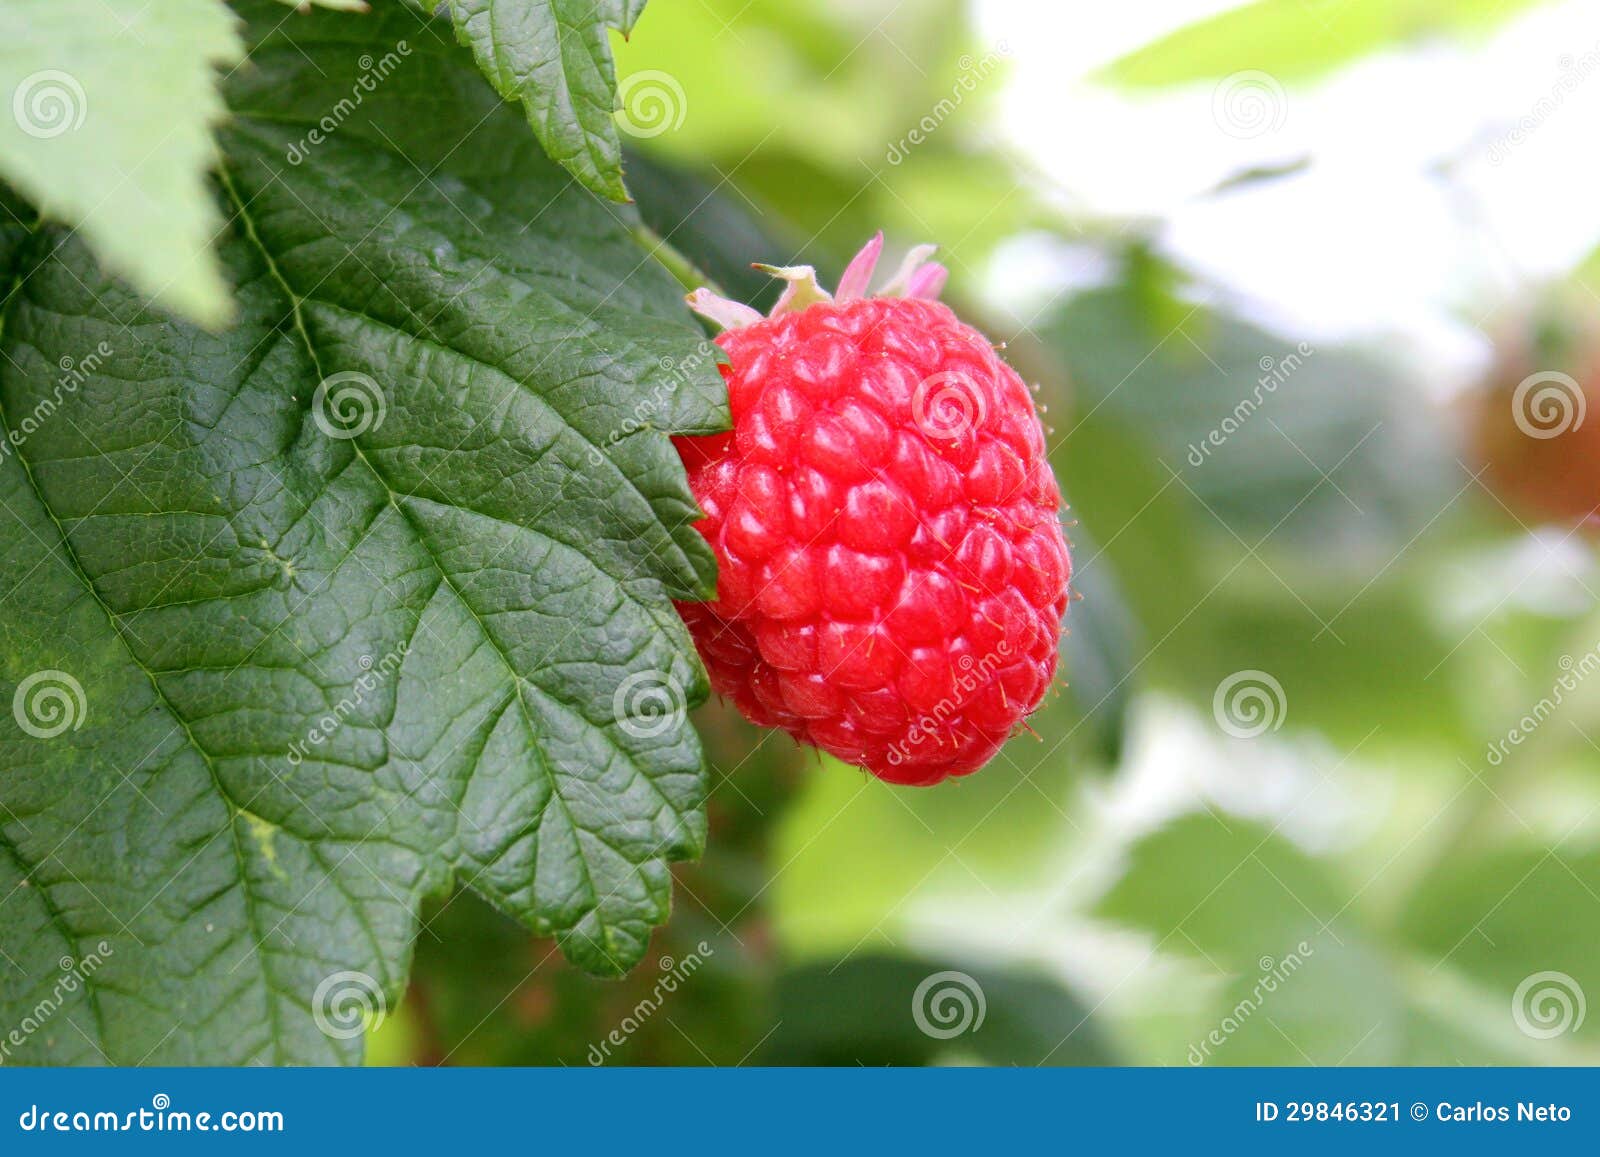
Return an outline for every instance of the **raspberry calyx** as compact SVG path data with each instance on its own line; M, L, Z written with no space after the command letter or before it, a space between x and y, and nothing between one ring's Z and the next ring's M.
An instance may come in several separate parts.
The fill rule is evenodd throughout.
M854 257L831 296L808 267L759 267L789 282L769 316L700 288L687 297L692 309L725 328L715 339L724 351L733 429L723 434L675 438L704 517L696 526L713 547L720 573L714 602L678 604L716 689L757 725L773 726L895 784L926 785L979 769L1039 704L1053 680L1071 567L1059 517L1060 492L1045 455L1044 432L1029 389L985 337L936 300L947 274L920 245L876 296L867 289L883 246L880 232Z

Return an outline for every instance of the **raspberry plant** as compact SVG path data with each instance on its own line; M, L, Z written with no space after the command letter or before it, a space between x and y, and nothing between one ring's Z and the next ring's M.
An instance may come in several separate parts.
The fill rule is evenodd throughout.
M52 993L59 958L105 957L12 1060L146 1063L355 1061L361 1035L326 1031L318 987L342 972L373 978L372 1000L399 1002L421 896L460 884L558 942L583 969L616 975L637 961L669 905L669 862L696 854L705 840L703 759L683 709L704 697L704 679L672 600L709 596L715 567L669 436L725 426L725 392L676 281L652 257L630 208L605 204L549 159L519 108L501 100L443 24L391 3L365 13L307 12L269 2L236 4L249 57L222 84L227 111L210 168L200 230L221 224L212 256L232 297L190 310L209 330L145 298L167 271L97 244L97 231L47 170L17 161L10 175L35 204L7 198L1 408L9 437L0 469L0 554L7 577L0 623L0 691L32 729L0 728L0 942L14 965L0 979L0 1009L10 1025ZM618 191L614 130L572 115L540 134L585 182ZM458 24L471 39L487 21L534 52L540 12L595 22L618 14L506 0L459 7ZM609 106L609 70L597 54L560 103ZM90 122L117 116L110 78L84 75ZM667 361L681 367L643 427L634 420ZM185 310L203 296L210 274L173 286L165 301ZM145 125L150 181L179 181ZM232 28L226 9L192 0L185 7ZM155 37L176 53L176 27Z
M1564 174L1586 139L1582 101L1527 111L1582 27L1568 5L1497 33L1529 3L1318 6L1259 0L1172 30L1170 12L1131 20L1157 39L1103 68L1078 51L1075 6L1009 5L969 27L957 5L611 0L0 0L0 1063L894 1064L1595 1063L1600 956L1597 737L1593 316L1600 258L1557 277L1593 234ZM1445 54L1469 66L1429 78L1457 95L1380 147L1354 200L1341 71L1381 47L1386 75ZM847 254L882 227L892 247L938 239L951 276L926 263L873 278ZM1071 637L1058 637L1068 563L1044 441L1073 507ZM1260 263L1261 238L1303 239L1290 263ZM1469 382L1468 350L1495 351L1487 381ZM1483 228L1438 230L1443 203ZM1118 134L1051 131L1088 118Z
M467 889L543 936L585 972L616 977L637 964L670 907L672 862L698 856L707 839L705 759L687 714L709 691L685 615L718 682L748 713L898 782L930 782L980 766L1051 685L1068 567L1040 425L1026 388L980 335L936 302L940 267L908 265L895 300L861 298L872 260L852 265L838 304L793 315L802 329L849 316L851 336L895 352L898 383L970 370L986 429L970 443L909 430L911 398L881 393L882 376L826 385L838 398L889 407L905 441L894 504L841 476L842 542L886 534L908 568L905 598L863 570L807 592L817 651L775 714L759 674L739 683L703 623L730 624L743 570L720 533L725 496L684 469L731 446L729 405L760 408L743 364L762 327L711 343L682 300L694 272L625 203L607 28L631 29L638 1L439 0L354 11L294 11L273 0L180 0L149 57L130 47L145 13L115 0L129 27L118 31L77 3L39 5L0 70L18 97L1 137L5 301L0 323L0 556L8 579L0 615L0 682L18 726L0 729L0 1020L51 1012L7 1057L22 1062L331 1063L361 1058L362 1016L400 1001L423 897ZM817 666L855 617L851 591L871 593L889 634L869 657L909 656L905 673L855 667L830 683ZM70 72L50 64L83 29L97 43ZM959 694L939 681L971 658L983 686ZM955 385L922 400L935 427ZM916 713L937 708L938 728L913 735ZM744 621L764 654L778 632Z

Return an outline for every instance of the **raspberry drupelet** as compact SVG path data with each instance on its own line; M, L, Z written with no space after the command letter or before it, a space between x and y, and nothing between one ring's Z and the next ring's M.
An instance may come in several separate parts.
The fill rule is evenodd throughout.
M851 262L832 297L818 286L810 267L764 268L789 282L769 317L700 289L688 297L692 307L720 325L733 427L729 433L675 439L705 518L696 525L714 549L720 572L715 602L678 604L716 689L754 723L777 728L895 784L926 785L979 769L1041 701L1053 681L1071 568L1059 517L1061 494L1046 458L1043 430L1030 391L987 340L936 299L946 274L920 246L877 296L865 295L883 241L880 233Z

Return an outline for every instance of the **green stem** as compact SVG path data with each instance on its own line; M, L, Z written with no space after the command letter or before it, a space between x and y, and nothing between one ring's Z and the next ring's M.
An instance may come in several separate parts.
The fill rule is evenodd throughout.
M683 254L648 226L641 222L633 226L631 231L636 241L648 251L650 255L672 274L686 290L705 288L720 296L727 296L723 289L708 275Z

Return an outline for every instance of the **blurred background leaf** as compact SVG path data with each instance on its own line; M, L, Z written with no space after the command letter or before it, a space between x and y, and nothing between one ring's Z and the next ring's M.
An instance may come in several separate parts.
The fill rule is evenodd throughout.
M1158 86L1222 78L1239 71L1271 65L1272 75L1283 81L1310 78L1372 52L1395 46L1491 29L1539 0L1259 0L1182 28L1117 61L1103 74L1110 82L1132 86Z
M1041 975L1002 971L955 961L932 961L882 955L863 955L833 964L799 968L778 978L777 1024L762 1053L762 1063L781 1065L920 1065L955 1059L990 1064L1108 1065L1118 1059L1094 1027L1091 1013L1058 984ZM934 1034L920 1027L915 1009Z

